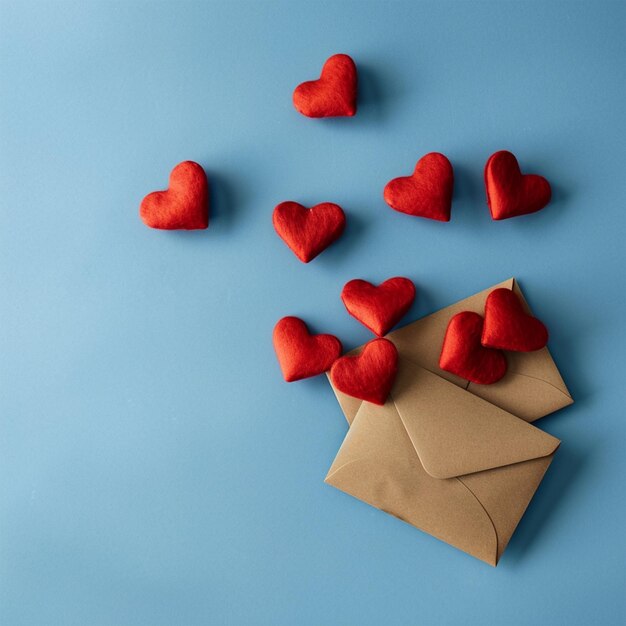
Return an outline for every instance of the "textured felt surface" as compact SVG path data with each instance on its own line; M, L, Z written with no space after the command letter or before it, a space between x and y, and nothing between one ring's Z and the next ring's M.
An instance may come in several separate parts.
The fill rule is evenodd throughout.
M506 374L507 364L504 353L500 350L484 347L481 342L484 320L482 316L475 312L465 311L455 315L451 318L445 333L439 363L441 369L457 375L471 382L479 384L493 384L499 380Z
M344 355L331 366L330 375L332 382L338 390L356 398L368 401L378 405L383 405L391 389L397 373L398 365L398 354L395 345L387 339L378 338L367 343L359 354L354 356Z
M197 163L190 161L185 161L175 166L170 174L168 190L149 193L142 201L140 207L140 216L144 223L151 228L169 230L186 229L184 230L204 229L208 227L209 219L209 193L207 177L202 167Z
M440 153L433 152L425 155L419 159L411 176L395 178L388 182L384 189L384 199L394 210L414 216L422 217L440 221L449 221L451 217L451 207L454 177L452 165L447 157Z
M0 8L0 625L15 626L623 626L626 542L624 376L626 293L624 289L625 97L625 3L493 1L302 2L47 0L3 0ZM346 282L358 276L375 283L400 274L414 281L418 294L402 325L515 275L533 311L550 329L549 349L576 403L536 423L563 443L496 570L323 483L348 427L325 375L286 384L271 344L274 324L286 314L301 317L313 332L332 332L349 351L374 337L347 313L339 295ZM189 158L203 165L211 185L210 228L196 231L157 231L144 226L137 212L146 193L166 187L172 166ZM455 176L452 221L445 223L395 213L381 197L387 181L410 172L418 157L436 149L451 158ZM542 211L521 218L493 221L485 201L483 170L489 155L504 147L517 154L523 171L544 175L552 184L553 200ZM309 264L299 262L273 231L273 206L288 198L309 206L327 199L342 205L348 219L343 236ZM296 112L290 99L296 84L319 75L323 61L338 50L352 55L359 71L359 112L352 118L309 119Z
M314 118L355 116L357 108L357 89L358 79L356 66L352 58L345 54L335 54L325 62L319 79L304 82L297 86L293 94L293 102L296 109L305 116Z
M545 325L537 318L526 313L517 295L510 290L502 288L491 292L485 302L485 319L483 327L481 342L484 346L506 350L526 352L538 350L546 346L548 342L548 331Z
M411 280L404 277L394 277L384 281L378 286L361 279L354 279L346 283L341 293L341 298L346 308L351 315L378 336L383 336L400 321L410 308L415 298L416 289Z
M542 176L535 174L523 174L520 169L519 164L515 156L510 152L502 150L495 153L489 158L485 166L484 176L487 201L493 220L500 220L524 215L537 212L548 204L551 198L551 188L549 182Z
M283 376L287 382L291 382L318 375L329 370L334 361L341 355L342 345L338 338L329 334L310 334L304 320L291 316L287 316L278 321L273 332L273 343Z
M309 208L303 206L297 202L287 201L281 203L274 208L272 219L275 230L279 236L302 262L307 263L313 259L338 238L344 231L346 220L344 212L338 205L328 202L321 203Z

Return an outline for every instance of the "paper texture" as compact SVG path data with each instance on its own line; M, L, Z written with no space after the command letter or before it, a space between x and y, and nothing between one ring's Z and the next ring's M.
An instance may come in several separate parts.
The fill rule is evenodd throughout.
M431 534L495 566L557 450L559 441L528 423L572 403L572 399L547 349L531 353L507 353L508 372L500 382L487 386L475 385L439 369L438 358L448 321L456 313L467 309L483 314L484 301L491 290L501 287L512 288L523 297L516 282L511 279L395 331L387 336L399 350L399 373L387 403L382 408L333 390L351 427L326 477L326 482Z

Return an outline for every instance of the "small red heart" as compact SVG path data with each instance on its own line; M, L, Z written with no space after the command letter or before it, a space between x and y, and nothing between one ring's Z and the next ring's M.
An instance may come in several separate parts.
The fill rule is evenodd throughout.
M309 209L296 202L287 201L276 206L273 213L273 224L277 233L302 262L307 263L319 254L341 235L345 227L345 215L340 206L327 202L316 205Z
M439 363L441 369L477 384L493 384L502 378L506 372L507 364L503 351L482 347L481 342L481 337L483 326L483 317L475 312L464 311L455 315L451 318L446 331L442 347Z
M329 334L311 335L305 323L300 318L290 316L282 318L275 326L273 333L273 343L284 378L287 382L291 382L318 375L328 370L336 359L340 357L342 350L342 344L338 338Z
M528 352L544 348L548 341L548 331L546 327L541 321L525 312L521 302L515 293L509 289L500 288L491 292L485 301L485 320L482 335L482 344L489 347L512 351Z
M538 211L548 204L551 198L551 188L549 182L542 176L531 174L522 175L516 156L507 151L500 151L493 154L487 161L484 174L487 198L487 202L491 213L492 219L499 220L532 213Z
M386 184L384 191L384 200L394 210L411 215L442 221L450 221L452 195L454 178L452 165L445 155L435 152L424 155L417 163L411 176L395 178Z
M332 56L325 62L319 79L302 83L295 88L293 95L293 102L296 109L303 115L314 118L345 116L354 116L357 108L357 71L355 63L347 54L337 54Z
M333 385L340 391L354 397L383 406L393 385L398 370L398 354L395 346L390 340L378 338L367 343L360 354L356 356L344 356L335 361L331 369L330 374Z
M178 229L207 229L209 222L209 195L207 178L203 169L199 164L192 161L185 161L175 166L170 175L168 189L164 191L158 191L148 194L142 201L140 207L140 216L143 222L151 228L171 230Z
M402 277L393 277L376 286L364 280L357 279L349 281L344 287L341 294L341 298L346 308L350 314L378 336L383 336L404 316L411 306L415 297L415 287L410 279Z

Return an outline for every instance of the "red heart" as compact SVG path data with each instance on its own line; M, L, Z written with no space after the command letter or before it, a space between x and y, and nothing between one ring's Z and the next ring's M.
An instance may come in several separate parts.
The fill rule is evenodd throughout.
M465 311L455 315L451 318L446 331L442 347L439 363L441 369L477 384L489 384L494 383L501 379L506 372L507 365L504 353L498 350L488 348L481 346L481 335L483 327L483 317L474 312Z
M387 339L374 339L366 344L360 354L356 356L343 356L334 363L330 372L331 381L338 390L351 396L380 405L384 404L391 389L397 373L398 363L398 355L395 345Z
M202 167L193 161L185 161L175 166L170 175L168 189L164 191L158 191L148 194L142 201L140 207L140 216L143 222L151 228L172 230L177 229L207 229L209 222L209 212L208 183L206 175Z
M395 210L407 214L442 221L450 221L451 206L453 185L453 167L445 155L434 152L425 155L417 163L411 176L395 178L386 185L384 191L385 202Z
M340 357L342 350L342 345L338 338L329 334L310 335L306 325L300 318L288 316L281 319L276 325L273 332L273 343L284 378L287 382L291 382L321 374L329 369L334 361Z
M485 321L482 333L482 344L489 347L512 351L528 352L538 350L546 346L548 339L548 330L542 322L524 311L522 303L514 292L505 288L500 288L491 292L485 301Z
M341 298L346 308L350 314L378 336L383 336L404 316L411 306L415 297L415 288L411 280L403 277L393 277L376 286L364 280L357 279L349 281L344 287L341 294Z
M548 204L551 198L551 190L550 185L544 177L532 174L522 175L516 157L508 151L500 151L493 154L487 161L484 174L487 198L487 202L493 219L498 220L533 213L541 209Z
M302 83L295 88L293 95L293 102L296 109L303 115L314 118L344 116L355 116L357 105L357 71L354 61L346 54L337 54L332 56L325 62L319 79Z
M316 205L309 209L295 202L287 201L276 206L273 213L273 224L277 233L302 262L307 263L313 259L341 235L345 227L345 214L339 205L327 202Z

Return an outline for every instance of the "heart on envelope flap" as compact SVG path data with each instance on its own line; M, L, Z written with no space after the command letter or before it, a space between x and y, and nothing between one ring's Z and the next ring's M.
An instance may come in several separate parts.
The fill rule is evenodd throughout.
M464 311L453 316L450 320L444 338L439 364L441 369L450 372L477 384L492 384L501 379L506 374L507 365L503 351L485 347L480 343L483 329L483 318L477 313L470 311Z
M397 371L397 351L393 343L383 338L378 338L367 343L358 355L345 355L335 361L330 370L330 377L336 387L346 394L379 405L383 405L387 397L395 379Z
M548 341L548 330L542 322L524 311L522 302L514 292L508 289L496 289L489 294L485 304L485 320L482 332L482 344L486 347L512 351L530 352L544 348Z

